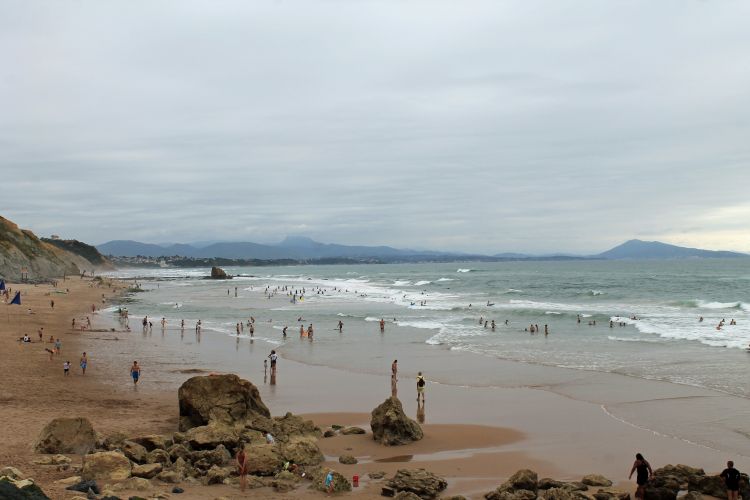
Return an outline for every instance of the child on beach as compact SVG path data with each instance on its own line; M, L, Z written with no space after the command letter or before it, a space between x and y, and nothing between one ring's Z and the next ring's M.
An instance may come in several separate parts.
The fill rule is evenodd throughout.
M417 402L419 403L421 397L421 402L424 403L424 399L425 397L424 393L426 382L424 377L420 371L417 377Z
M238 473L241 491L244 492L246 487L247 465L247 457L245 451L245 445L244 441L240 441L238 446L238 450L236 456L236 462L238 469Z
M85 375L88 362L88 360L86 352L83 352L82 356L80 360L80 366L82 370L82 375L86 376Z
M63 365L64 371L64 376L68 376L69 375L70 365L70 361L66 361Z
M328 470L328 471L325 478L325 487L326 491L329 495L333 493L334 486L333 482L334 478L332 470Z
M140 375L141 370L137 362L138 361L134 361L132 367L131 365L130 373L133 380L134 385L137 385Z

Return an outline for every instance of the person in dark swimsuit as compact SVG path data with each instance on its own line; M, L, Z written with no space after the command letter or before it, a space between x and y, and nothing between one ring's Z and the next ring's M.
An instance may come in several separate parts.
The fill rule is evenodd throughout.
M735 470L733 461L727 461L727 468L719 476L724 479L726 484L728 500L738 500L740 477L741 479L740 473L736 468Z
M636 459L632 467L629 475L629 479L632 478L633 473L637 471L637 489L635 495L636 498L644 499L645 488L652 471L650 464L645 459L641 453L636 453Z

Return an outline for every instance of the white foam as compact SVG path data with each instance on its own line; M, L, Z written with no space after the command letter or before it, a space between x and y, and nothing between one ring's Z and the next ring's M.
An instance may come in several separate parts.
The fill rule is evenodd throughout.
M440 282L444 282L455 281L454 279L442 277L435 281Z
M461 273L467 273L472 271L472 269L462 268L458 268L456 272Z
M427 281L424 280L420 281L416 281L418 282L414 283L414 286L421 286L426 285L431 283L431 281Z

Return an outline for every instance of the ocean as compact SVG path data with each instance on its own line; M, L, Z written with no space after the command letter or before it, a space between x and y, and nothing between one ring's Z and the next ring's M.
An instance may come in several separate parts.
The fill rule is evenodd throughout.
M432 382L471 386L519 387L553 383L554 372L508 368L530 365L617 374L709 389L745 398L750 396L747 374L750 360L750 260L732 259L668 261L588 261L254 267L228 267L225 271L238 277L231 280L206 280L209 269L126 269L109 274L124 278L139 278L145 293L134 293L127 303L115 305L128 307L132 331L141 331L140 319L148 314L156 332L163 316L171 332L183 319L190 334L199 318L203 324L202 342L221 335L279 350L284 357L306 363L368 373L387 373L394 358L408 371L426 370ZM251 340L246 326L237 338L236 323L254 316L256 332ZM299 327L314 324L314 342L299 338ZM291 291L305 296L295 302L286 294ZM539 325L540 333L528 333L531 325ZM385 332L380 333L379 319L386 320ZM496 321L495 331L483 322ZM336 327L340 320L345 324L341 334ZM725 322L720 331L716 327L723 318ZM281 333L288 326L287 338ZM451 356L461 363L450 363Z

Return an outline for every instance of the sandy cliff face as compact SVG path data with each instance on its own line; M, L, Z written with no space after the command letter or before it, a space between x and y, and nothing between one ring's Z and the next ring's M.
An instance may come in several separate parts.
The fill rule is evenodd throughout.
M22 269L26 268L30 280L35 280L60 277L64 274L77 274L84 270L89 271L111 266L107 260L92 247L72 241L66 241L57 246L40 239L30 231L21 229L14 223L0 216L0 277L13 281L21 278ZM89 253L93 249L94 253Z

